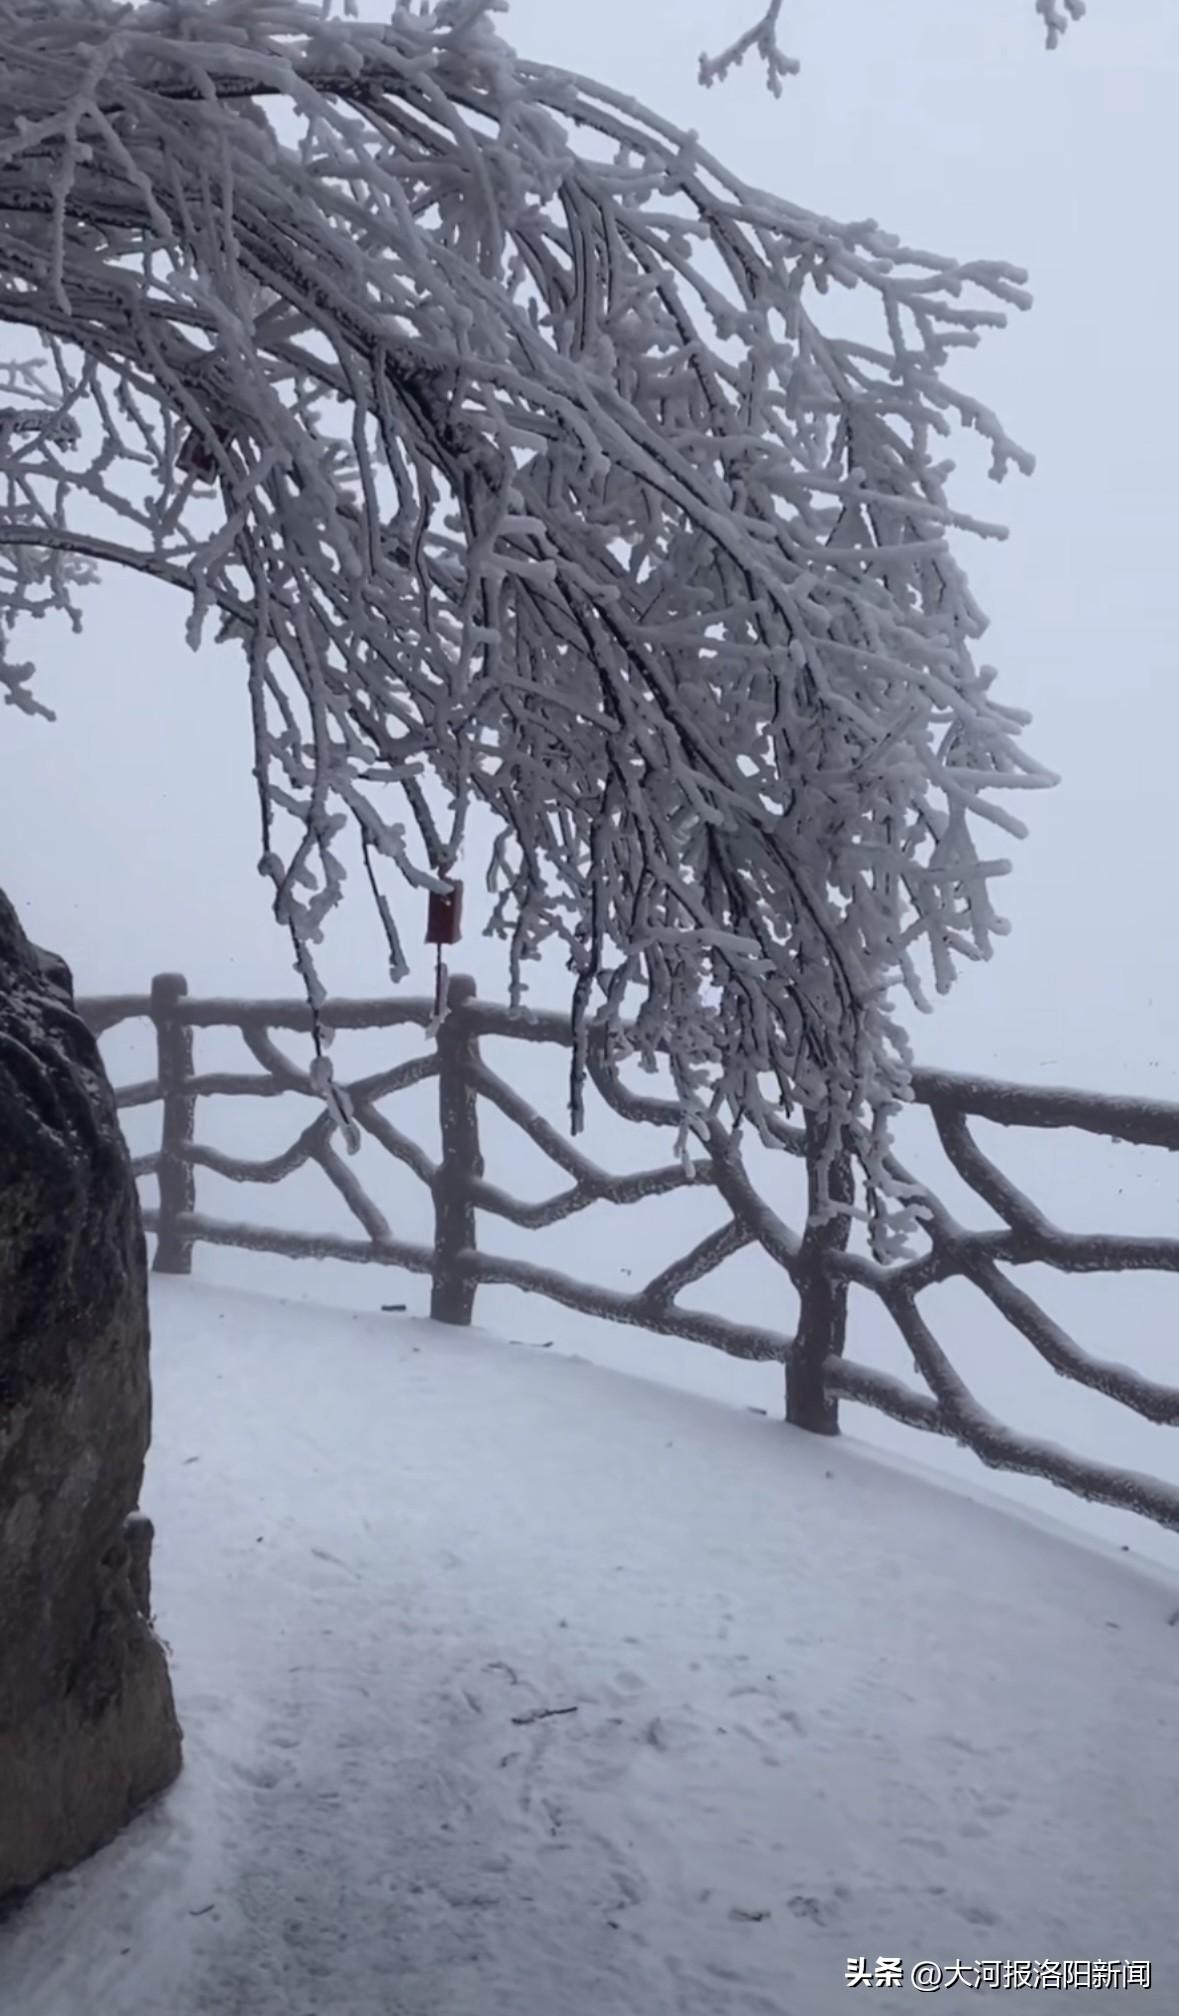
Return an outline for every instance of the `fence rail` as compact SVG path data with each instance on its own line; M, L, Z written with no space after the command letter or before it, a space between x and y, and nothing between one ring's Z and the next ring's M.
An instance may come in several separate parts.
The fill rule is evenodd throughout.
M1179 1489L1164 1480L1098 1463L1006 1428L977 1402L917 1306L923 1291L956 1277L973 1285L1053 1370L1156 1424L1179 1426L1179 1390L1085 1352L1006 1271L1038 1263L1069 1272L1179 1271L1179 1239L1076 1234L1059 1229L1008 1179L973 1139L971 1120L1027 1129L1070 1129L1142 1146L1179 1150L1179 1106L1032 1087L930 1070L914 1074L914 1100L929 1110L952 1169L1001 1222L989 1230L963 1228L924 1185L925 1251L888 1265L851 1250L848 1218L818 1211L818 1137L810 1125L777 1129L781 1148L807 1164L808 1210L800 1230L792 1228L757 1191L733 1139L719 1127L688 1169L678 1159L620 1176L599 1167L490 1068L479 1051L484 1036L570 1047L569 1022L554 1013L512 1010L478 1000L473 980L455 975L440 1025L428 999L330 1002L322 1021L338 1031L419 1026L433 1045L423 1055L356 1079L344 1087L358 1128L430 1189L435 1233L430 1246L399 1239L335 1145L336 1127L305 1070L286 1055L272 1032L310 1033L312 1016L305 1002L190 998L181 975L160 975L147 993L80 1001L79 1010L99 1037L131 1019L150 1019L157 1039L157 1077L115 1089L120 1108L162 1104L160 1146L135 1160L136 1175L157 1179L158 1205L143 1214L156 1239L155 1270L186 1274L199 1241L286 1255L389 1265L431 1277L431 1316L442 1323L470 1324L479 1286L511 1285L591 1315L697 1341L741 1358L784 1364L787 1420L814 1433L836 1434L840 1399L864 1402L911 1426L954 1438L992 1467L1037 1475L1082 1496L1127 1509L1179 1531ZM601 1201L621 1206L689 1185L713 1186L728 1213L725 1222L632 1293L613 1290L533 1262L480 1251L476 1232L481 1212L537 1233ZM196 1209L197 1170L245 1183L273 1185L311 1162L323 1170L359 1228L355 1236L298 1232L211 1217ZM758 1246L779 1266L796 1293L799 1314L793 1335L681 1306L679 1296L748 1246ZM253 1161L204 1145L196 1137L196 1108L203 1097L286 1097L306 1097L314 1116L282 1153ZM480 1146L479 1102L497 1107L570 1181L542 1202L525 1202L487 1179ZM874 1294L902 1336L926 1390L845 1357L850 1292ZM589 1077L610 1109L647 1129L679 1127L675 1105L624 1085L600 1036L590 1035ZM441 1153L437 1163L378 1107L399 1090L437 1078ZM194 1055L197 1030L236 1028L258 1070L199 1072ZM853 1201L851 1166L837 1162L830 1187L838 1201Z

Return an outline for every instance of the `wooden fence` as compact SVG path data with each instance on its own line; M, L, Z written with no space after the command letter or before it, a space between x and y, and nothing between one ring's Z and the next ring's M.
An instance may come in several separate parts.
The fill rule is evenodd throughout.
M433 1198L434 1238L429 1246L399 1240L336 1147L336 1126L303 1068L284 1055L273 1031L310 1032L310 1011L304 1002L190 998L182 976L160 975L146 996L105 997L78 1003L96 1036L134 1018L150 1018L157 1038L157 1075L116 1090L120 1108L162 1104L160 1146L135 1160L136 1173L158 1180L158 1207L144 1212L157 1241L155 1270L186 1274L199 1241L287 1255L384 1264L432 1276L431 1316L442 1323L470 1324L479 1285L509 1285L592 1315L694 1340L743 1358L784 1364L787 1420L814 1432L836 1434L840 1398L866 1403L907 1424L955 1439L992 1467L1041 1476L1085 1497L1128 1509L1179 1531L1179 1489L1163 1480L1104 1465L1004 1427L975 1400L917 1306L923 1291L957 1276L974 1285L1052 1369L1156 1424L1179 1425L1179 1390L1084 1352L1005 1271L1039 1263L1067 1272L1179 1269L1179 1239L1075 1234L1055 1227L980 1149L971 1132L972 1118L1020 1128L1071 1129L1139 1145L1179 1150L1179 1106L1028 1087L933 1071L915 1073L914 1098L931 1112L946 1156L960 1177L1002 1222L994 1229L964 1229L926 1189L924 1251L888 1266L852 1250L847 1220L817 1214L815 1143L806 1127L780 1126L780 1147L808 1163L807 1221L795 1231L758 1192L731 1137L719 1129L688 1172L678 1160L620 1176L603 1171L491 1069L479 1053L481 1036L570 1047L569 1022L555 1014L508 1009L478 1000L472 979L451 978L448 1011L425 1054L357 1079L344 1087L360 1129L426 1184ZM476 1236L479 1211L538 1232L600 1201L621 1206L689 1184L713 1185L728 1214L723 1224L632 1293L616 1291L528 1261L482 1252ZM311 1234L212 1218L196 1209L196 1170L204 1168L236 1181L272 1185L308 1163L316 1163L343 1199L361 1236ZM680 1295L742 1249L756 1244L780 1266L798 1294L798 1319L793 1335L680 1306ZM200 1097L291 1095L309 1099L315 1114L287 1150L267 1159L247 1161L198 1142L195 1109ZM480 1147L479 1101L496 1106L571 1180L539 1204L521 1201L486 1179ZM852 1288L873 1293L901 1332L926 1391L846 1358L847 1302ZM624 1086L600 1040L590 1038L590 1078L612 1111L649 1129L679 1127L675 1106ZM436 1163L378 1107L407 1086L437 1078L442 1156ZM321 1019L338 1031L433 1025L430 1000L329 1002ZM237 1029L259 1071L198 1071L193 1055L196 1030ZM846 1201L851 1198L851 1171L837 1165L832 1188Z

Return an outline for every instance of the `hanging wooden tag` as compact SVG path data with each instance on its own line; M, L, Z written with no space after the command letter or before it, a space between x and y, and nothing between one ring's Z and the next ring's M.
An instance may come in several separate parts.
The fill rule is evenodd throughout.
M455 883L447 893L430 892L428 900L428 915L425 943L438 946L453 945L459 941L461 933L462 883Z
M195 476L200 482L212 482L216 476L217 464L212 448L198 429L192 429L181 444L176 458L177 466L182 473ZM227 423L214 423L212 430L217 440L223 447L229 445L233 438L233 428Z

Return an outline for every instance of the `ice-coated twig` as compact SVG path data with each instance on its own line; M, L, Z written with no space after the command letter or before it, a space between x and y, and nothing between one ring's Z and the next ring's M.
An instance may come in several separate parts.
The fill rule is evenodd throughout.
M687 134L607 87L519 59L493 31L490 0L399 8L390 26L339 18L310 0L0 1L0 315L42 351L0 371L0 646L23 618L58 609L76 622L95 568L121 563L182 589L194 646L213 615L249 686L264 874L324 1049L317 949L346 885L341 833L356 833L396 982L424 892L447 889L476 803L495 821L492 932L506 942L510 998L520 1002L526 960L555 945L572 970L574 1120L592 1046L634 1017L633 1050L666 1057L682 1154L722 1116L785 1145L789 1114L827 1110L890 1213L886 1117L908 1091L909 1052L891 997L947 988L961 958L985 956L998 929L990 888L1005 866L985 836L1021 832L1005 795L1051 781L1021 747L1024 722L973 655L984 626L951 544L975 523L950 494L947 440L966 431L983 440L996 476L1031 464L991 412L946 375L956 355L1029 299L1016 269L906 248L873 222L841 224L742 183ZM822 297L835 287L860 296L855 338L821 327ZM30 669L0 655L0 687L18 710L37 711ZM780 11L771 4L750 45L771 47Z
M783 78L799 74L800 61L783 50L779 38L782 0L769 0L764 13L715 56L702 54L699 60L699 80L705 87L724 80L731 71L741 66L747 55L754 54L764 65L766 84L776 97L781 95ZM1053 50L1072 22L1080 21L1087 13L1087 0L1034 0L1034 8L1044 25L1047 48ZM988 9L996 5L996 0L981 0Z

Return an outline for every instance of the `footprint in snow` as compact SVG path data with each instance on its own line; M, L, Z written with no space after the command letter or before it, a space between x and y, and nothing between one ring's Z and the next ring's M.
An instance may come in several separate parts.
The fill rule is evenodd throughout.
M957 1902L953 1907L966 1922L974 1926L986 1929L993 1929L1002 1925L1000 1915L987 1906Z

